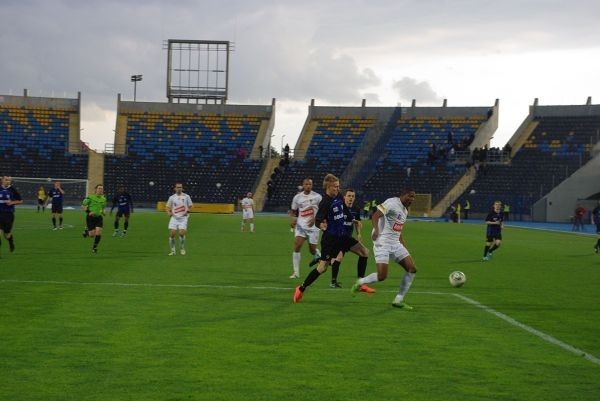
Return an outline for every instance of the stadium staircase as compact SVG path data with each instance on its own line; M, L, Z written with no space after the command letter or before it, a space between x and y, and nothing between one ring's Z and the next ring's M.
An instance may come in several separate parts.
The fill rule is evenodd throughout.
M430 217L438 218L443 216L450 206L455 203L476 178L476 172L475 168L471 166L456 183L431 210Z
M401 108L398 107L389 112L380 115L373 127L368 130L366 134L363 142L346 169L342 175L341 180L345 187L352 188L362 188L367 178L373 175L376 168L377 158L372 156L382 154L385 150L385 146L389 141L394 129L396 122L401 117Z
M90 149L88 155L88 177L87 175L88 183L88 189L87 187L88 194L94 194L95 189L96 185L100 184L104 184L104 163L105 157L104 153L100 153Z
M262 211L264 207L266 201L267 191L267 184L274 169L278 166L279 159L265 159L262 171L259 176L260 177L257 184L255 188L254 196L255 208L256 211Z

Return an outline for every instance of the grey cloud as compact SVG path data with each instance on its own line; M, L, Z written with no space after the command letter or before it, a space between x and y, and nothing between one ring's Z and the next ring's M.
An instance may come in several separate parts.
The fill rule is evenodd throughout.
M408 103L415 99L420 104L425 103L426 105L435 104L439 104L442 100L427 81L418 82L416 79L408 77L403 77L402 79L393 83L392 88L398 93L400 101Z

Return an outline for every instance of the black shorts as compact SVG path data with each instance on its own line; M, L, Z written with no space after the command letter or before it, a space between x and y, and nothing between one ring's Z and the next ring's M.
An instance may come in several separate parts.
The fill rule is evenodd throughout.
M103 226L103 217L101 216L93 216L87 215L86 220L88 231L92 231L96 228L102 228Z
M487 236L487 242L494 242L496 240L502 240L502 233L491 236Z
M52 203L51 212L54 213L62 214L63 212L63 207L62 203L60 204L56 204Z
M359 241L354 238L350 236L351 237L346 237L346 238L343 242L343 247L342 251L344 254L350 251L351 248L355 245L359 243Z
M358 241L352 237L345 236L343 237L337 237L324 234L321 240L321 260L328 261L337 257L340 252L347 252L351 247L355 245Z
M126 210L117 210L116 216L119 218L123 217L124 216L128 218L130 215L130 210L128 209Z
M10 233L12 230L13 225L14 221L14 213L8 212L0 212L0 230L4 232L6 234Z
M39 199L38 197L38 205L43 206L45 202L45 200L43 199Z

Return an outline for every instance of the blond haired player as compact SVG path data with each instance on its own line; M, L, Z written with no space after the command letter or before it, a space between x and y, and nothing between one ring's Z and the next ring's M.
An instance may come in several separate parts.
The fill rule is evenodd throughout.
M290 219L290 226L294 229L293 262L293 274L289 277L293 279L299 278L300 272L301 250L302 246L307 238L309 242L309 251L317 262L320 257L320 253L317 247L319 240L320 229L315 226L315 218L318 210L318 206L322 199L321 195L313 191L313 181L309 178L304 178L302 186L302 191L294 196L289 213Z
M377 268L377 272L357 280L352 289L353 294L358 293L361 285L386 280L390 258L402 266L406 272L399 287L399 291L391 305L395 307L407 309L413 309L404 302L404 298L410 287L416 274L416 266L406 247L401 233L408 216L408 208L415 199L415 191L407 188L402 190L399 197L388 198L384 203L377 206L376 210L372 217L373 228L372 233L373 247Z
M241 200L240 203L242 207L242 215L241 232L244 232L245 230L246 221L248 221L250 226L250 232L253 233L254 231L254 202L252 198L253 195L251 191L246 194L246 197Z
M184 193L182 183L175 183L175 194L171 195L168 200L166 206L166 211L170 218L168 227L169 231L169 241L170 251L169 256L173 256L176 255L175 244L175 235L179 233L179 246L181 255L186 255L185 244L185 236L187 232L187 228L189 212L193 205L190 196Z

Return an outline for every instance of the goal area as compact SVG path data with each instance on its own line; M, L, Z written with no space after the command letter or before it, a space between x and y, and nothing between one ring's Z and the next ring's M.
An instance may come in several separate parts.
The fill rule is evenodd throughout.
M78 206L87 195L88 179L59 178L49 177L21 177L11 176L12 184L19 193L26 204L37 204L38 192L41 186L45 189L46 195L54 186L55 182L60 182L62 190L64 190L63 201L64 206Z

